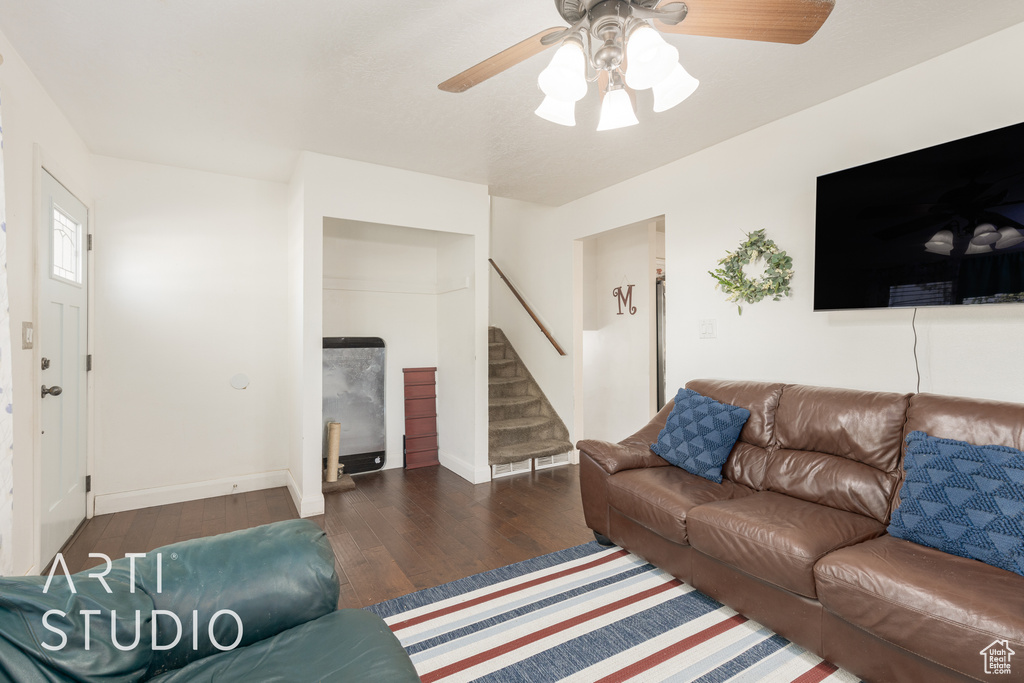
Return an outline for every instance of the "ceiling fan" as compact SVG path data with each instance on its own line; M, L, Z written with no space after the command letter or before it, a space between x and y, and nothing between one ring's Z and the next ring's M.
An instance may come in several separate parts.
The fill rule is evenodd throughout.
M796 44L805 43L818 31L833 9L835 0L689 0L682 2L667 0L555 0L556 9L569 26L548 28L440 83L439 90L455 93L463 92L556 44L561 44L548 68L542 72L538 82L546 97L536 114L554 122L573 126L575 103L586 94L587 83L597 81L603 98L601 130L637 123L632 104L635 90L654 88L656 111L663 111L687 98L699 83L678 64L678 51L662 39L659 32Z

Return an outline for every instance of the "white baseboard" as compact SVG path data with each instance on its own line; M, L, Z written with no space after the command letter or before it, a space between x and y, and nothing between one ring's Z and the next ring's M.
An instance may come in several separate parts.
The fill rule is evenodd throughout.
M470 482L474 484L485 483L491 480L491 474L489 466L478 468L451 454L439 449L438 456L439 461L442 466Z
M286 485L296 508L301 518L305 518L324 514L325 510L325 503L322 490L318 490L304 497L300 496L298 490L298 486L293 477L290 470L286 471L287 477Z
M288 470L274 471L188 484L183 484L110 494L97 494L94 499L94 514L99 515L139 509L237 493L288 486L291 491L291 476Z

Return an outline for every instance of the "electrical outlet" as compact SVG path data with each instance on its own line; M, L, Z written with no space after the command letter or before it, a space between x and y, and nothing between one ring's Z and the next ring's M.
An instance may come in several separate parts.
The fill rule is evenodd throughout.
M717 338L717 319L701 319L699 322L699 338L704 339L712 339Z
M32 349L34 346L34 327L32 322L22 322L22 349Z

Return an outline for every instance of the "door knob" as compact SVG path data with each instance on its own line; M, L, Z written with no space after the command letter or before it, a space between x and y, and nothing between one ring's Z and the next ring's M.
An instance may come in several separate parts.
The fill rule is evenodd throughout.
M44 398L48 395L55 396L59 396L62 392L62 388L59 386L53 386L48 388L44 385L42 385L41 390L41 397Z

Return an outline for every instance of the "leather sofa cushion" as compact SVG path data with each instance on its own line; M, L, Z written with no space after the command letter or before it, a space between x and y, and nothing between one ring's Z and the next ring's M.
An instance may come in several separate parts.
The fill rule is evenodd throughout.
M660 467L623 471L608 479L608 504L625 516L663 537L680 545L688 545L687 524L688 514L693 507L705 503L749 495L753 491L725 479L720 485L676 467Z
M739 440L767 449L774 441L775 413L784 384L744 381L710 380L702 379L691 381L686 384L687 388L721 402L744 408L750 411L751 415L740 434Z
M766 489L830 507L874 518L880 522L887 523L890 515L890 503L898 488L899 472L884 472L862 463L828 454L809 451L779 450L771 455L766 484Z
M874 519L771 492L758 492L746 497L705 504L690 510L687 523L690 544L700 552L768 583L809 598L817 597L813 569L819 559L836 549L877 537L884 532L885 526Z
M43 592L48 577L36 576L0 578L0 681L77 681L81 683L135 681L143 678L151 662L151 614L155 606L149 595L139 589L132 593L128 567L124 561L117 561L104 579L112 592L108 593L101 582L83 572L72 576L75 592L72 592L63 572L58 569L47 591ZM63 632L68 642L58 650L43 649L42 643L60 648L62 638L43 626L43 614L52 609L62 610L66 616L51 615L47 623ZM139 645L126 651L118 650L111 640L112 611L116 612L116 640L126 647L136 641L135 614L140 614ZM90 616L90 648L85 650L84 633L85 618L81 610L97 610L101 613Z
M776 409L785 385L774 383L699 379L688 382L686 387L714 400L747 409L751 414L740 433L738 440L723 469L723 474L725 478L753 489L763 489L763 480L769 449L775 442Z
M811 451L830 454L865 464L885 472L895 471L898 467L909 395L788 384L783 391L777 412L776 429L778 444L781 449Z
M420 681L413 664L399 642L381 618L367 611L355 609L342 609L295 627L250 646L216 654L194 662L187 666L150 680L162 683L211 683L229 681L386 681L390 683L411 683Z
M149 676L184 667L188 663L219 652L207 637L209 621L218 610L231 609L242 620L243 634L240 646L244 647L335 610L340 592L334 553L324 531L309 519L289 520L219 535L172 544L151 552L136 562L136 584L150 595L155 608L174 612L182 621L182 637L175 648L153 652ZM233 643L238 629L229 617L215 622L220 643ZM170 618L158 614L158 637L160 643L172 643L177 630ZM193 651L192 610L198 610L199 648ZM157 552L162 555L162 590L157 592Z
M1024 592L1020 576L978 561L955 556L886 535L861 544L838 550L822 559L815 568L819 601L833 614L873 635L966 675L980 679L984 677L981 651L996 640L1008 639L1011 649L1024 654Z
M926 394L916 394L911 399L904 431L904 437L914 431L922 431L930 436L960 440L977 445L999 445L1024 450L1024 404Z
M763 488L842 510L872 517L887 524L899 481L899 465L908 395L787 384L780 399L776 420L777 449L768 456Z

